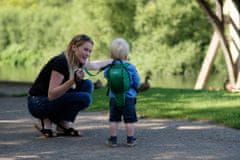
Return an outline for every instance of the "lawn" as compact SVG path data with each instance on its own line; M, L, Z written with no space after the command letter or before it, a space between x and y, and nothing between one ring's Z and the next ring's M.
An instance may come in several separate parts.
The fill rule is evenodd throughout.
M139 117L148 118L172 118L179 119L202 120L206 120L220 124L225 125L229 127L240 129L240 93L228 93L224 91L207 91L205 90L197 91L189 89L179 89L157 88L152 88L147 91L139 94L137 98L137 112ZM93 102L92 106L87 111L100 111L108 110L108 98L106 95L106 88L94 90L93 98Z

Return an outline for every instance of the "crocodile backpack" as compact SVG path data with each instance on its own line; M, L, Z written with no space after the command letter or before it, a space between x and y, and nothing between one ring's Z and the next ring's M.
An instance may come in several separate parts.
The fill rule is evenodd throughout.
M122 60L114 60L107 71L106 77L108 82L108 89L110 89L115 96L117 104L117 106L123 106L125 103L125 93L130 87L130 78L129 73L127 69L129 63L123 63ZM114 62L118 61L121 63L116 63Z

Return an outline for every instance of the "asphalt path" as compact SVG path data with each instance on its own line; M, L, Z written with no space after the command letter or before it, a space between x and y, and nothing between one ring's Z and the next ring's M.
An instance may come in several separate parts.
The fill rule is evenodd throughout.
M121 125L119 132L119 145L115 148L108 147L105 143L108 136L108 113L104 112L80 112L76 120L75 127L83 133L84 137L69 137L43 138L41 135L32 125L38 121L32 117L27 110L26 97L12 97L6 96L0 98L0 160L240 160L240 131L211 123L202 121L173 120L171 119L140 119L136 126L137 145L132 148L126 147L126 135L124 125Z

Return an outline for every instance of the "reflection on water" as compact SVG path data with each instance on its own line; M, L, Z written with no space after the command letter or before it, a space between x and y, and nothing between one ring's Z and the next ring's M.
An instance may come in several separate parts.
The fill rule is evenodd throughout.
M152 85L152 86L168 88L194 88L197 79L197 75L192 75L190 76L154 76L150 82ZM205 87L205 88L222 89L223 89L223 85L224 81L226 78L225 74L216 74L210 76Z
M195 83L195 77L193 76L189 77L177 76L153 76L150 81L151 86L163 87L170 88L193 88Z
M157 77L156 75L151 78L150 82L151 86L155 87L172 88L194 88L195 83L197 78L197 75L187 76L188 77L178 76L162 76L158 75ZM0 70L0 80L9 81L18 81L29 82L33 82L36 77L38 74L40 69L38 69L33 67L29 68L9 68L1 67ZM207 88L209 87L218 88L222 88L223 84L223 83L226 78L225 74L220 75L220 74L216 75L211 75L206 86ZM100 75L96 77L89 77L94 81L97 79L102 79L103 77L104 76ZM141 80L144 81L144 77L142 77Z

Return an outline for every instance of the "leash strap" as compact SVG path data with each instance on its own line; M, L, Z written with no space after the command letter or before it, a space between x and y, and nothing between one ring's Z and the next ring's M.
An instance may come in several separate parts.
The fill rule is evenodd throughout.
M100 68L97 73L94 74L92 73L85 67L82 69L90 76L96 76L97 75L105 69L111 65L112 64L109 64L105 66Z
M102 70L100 70L96 73L94 74L90 72L89 71L85 66L83 69L89 76L95 76L99 74Z

